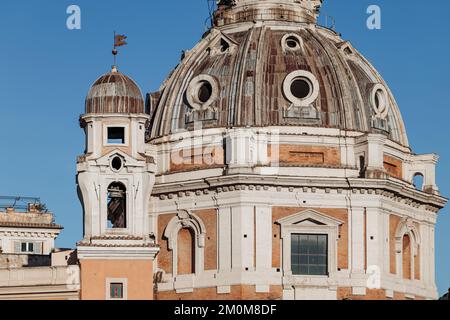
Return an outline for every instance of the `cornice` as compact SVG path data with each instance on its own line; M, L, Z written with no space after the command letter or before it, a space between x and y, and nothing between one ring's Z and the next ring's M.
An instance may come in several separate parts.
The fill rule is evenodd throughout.
M353 194L363 194L383 196L392 200L403 203L416 208L425 205L427 210L436 213L446 205L448 199L435 194L430 194L415 190L403 183L391 180L367 179L361 179L351 178L347 179L331 178L304 178L281 176L269 176L236 174L238 175L233 175L171 183L155 185L151 195L158 197L162 200L172 200L178 198L207 195L217 193L230 192L247 190L252 191L267 191L272 189L277 192L291 192L316 193L322 189L326 195L333 191L339 194L350 191Z

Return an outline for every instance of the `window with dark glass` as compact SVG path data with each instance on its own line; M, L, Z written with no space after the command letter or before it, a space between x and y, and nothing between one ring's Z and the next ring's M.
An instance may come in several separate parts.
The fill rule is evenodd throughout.
M291 267L293 275L318 275L316 276L328 275L328 235L291 234Z
M110 298L113 299L123 299L123 283L111 283L110 286Z
M21 252L24 253L33 253L34 251L34 243L28 242L25 242L21 243Z
M108 144L125 144L125 128L123 127L108 127Z

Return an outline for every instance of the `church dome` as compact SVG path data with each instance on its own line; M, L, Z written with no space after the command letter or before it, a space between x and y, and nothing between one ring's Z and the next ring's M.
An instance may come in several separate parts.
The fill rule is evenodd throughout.
M403 121L394 97L385 82L377 71L349 42L344 40L334 31L317 25L316 20L321 1L306 0L262 1L236 0L232 1L220 1L215 15L214 26L191 51L185 52L180 63L163 85L159 93L155 95L158 99L151 130L151 138L161 137L182 130L194 130L193 122L202 122L202 129L211 128L289 126L305 126L336 129L366 133L383 133L390 139L404 146L409 146Z
M117 71L117 67L113 67L110 72L100 77L91 87L86 99L86 113L144 113L144 102L141 91L136 83L132 79Z

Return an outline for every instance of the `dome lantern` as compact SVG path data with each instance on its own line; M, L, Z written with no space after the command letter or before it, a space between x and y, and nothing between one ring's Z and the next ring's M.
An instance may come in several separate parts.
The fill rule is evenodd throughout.
M311 23L315 24L322 4L324 0L236 0L217 0L218 9L215 13L214 22L216 26L222 26L230 24L242 22L271 21L283 21L290 22Z

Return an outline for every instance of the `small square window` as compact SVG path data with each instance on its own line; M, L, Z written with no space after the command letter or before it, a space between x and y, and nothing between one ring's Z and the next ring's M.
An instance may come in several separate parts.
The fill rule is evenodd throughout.
M123 283L111 283L110 286L110 298L113 299L123 299L124 295L123 294L123 287L124 287Z
M108 135L108 144L125 144L125 128L123 127L108 127L107 133Z

